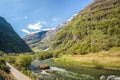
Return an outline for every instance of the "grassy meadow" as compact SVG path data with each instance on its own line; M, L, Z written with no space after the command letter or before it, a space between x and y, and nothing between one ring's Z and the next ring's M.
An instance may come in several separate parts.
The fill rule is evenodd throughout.
M113 48L108 51L103 51L96 53L91 53L83 55L66 55L62 56L59 58L55 58L54 61L62 64L72 65L79 66L92 67L105 69L120 70L120 62L119 64L120 58L120 50L119 52L120 48Z

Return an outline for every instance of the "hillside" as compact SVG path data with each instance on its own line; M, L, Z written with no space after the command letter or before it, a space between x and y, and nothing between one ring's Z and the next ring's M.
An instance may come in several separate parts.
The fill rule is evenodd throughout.
M39 47L45 46L46 48L44 49L48 49L51 45L52 41L54 41L55 36L59 30L60 31L67 23L68 22L65 22L59 25L54 29L53 30L49 30L45 35L45 37L41 40L41 44L39 44Z
M41 41L45 36L45 34L48 32L46 31L41 31L36 33L30 34L29 34L23 37L23 40L32 48L36 47Z
M27 52L31 52L31 50L27 45L19 36L13 29L12 27L4 18L0 17L0 51L2 51L8 53L16 53Z
M94 2L88 6L77 15L72 21L68 23L68 25L64 27L64 28L57 33L54 41L51 47L54 51L54 55L57 56L59 54L84 54L94 52L104 51L108 51L110 49L114 47L120 47L120 11L120 0L94 0Z

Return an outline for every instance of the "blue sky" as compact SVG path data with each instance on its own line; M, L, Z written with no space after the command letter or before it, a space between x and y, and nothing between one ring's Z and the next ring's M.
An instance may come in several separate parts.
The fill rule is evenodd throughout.
M73 15L79 12L83 9L94 0L0 0L0 16L4 17L12 26L17 33L22 37L26 35L27 34L34 32L43 30L52 29L56 27L63 22L64 22L68 19Z

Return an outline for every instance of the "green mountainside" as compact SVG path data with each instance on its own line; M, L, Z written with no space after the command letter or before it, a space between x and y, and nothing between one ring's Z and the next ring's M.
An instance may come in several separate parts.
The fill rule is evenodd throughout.
M8 53L15 53L13 52L17 53L26 52L31 52L31 50L27 45L18 35L13 29L12 27L4 18L0 17L0 51L2 51Z
M52 50L50 51L54 51L54 54L55 56L62 53L63 54L84 54L92 52L107 51L111 48L116 47L120 47L120 0L94 0L94 2L88 6L83 10L74 18L73 18L71 22L69 22L67 26L66 26L61 30L58 32L53 43L51 47Z

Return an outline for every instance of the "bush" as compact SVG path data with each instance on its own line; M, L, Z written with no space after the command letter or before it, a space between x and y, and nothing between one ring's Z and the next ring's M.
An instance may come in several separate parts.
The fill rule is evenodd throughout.
M1 59L0 62L0 69L3 70L8 73L10 72L8 67L6 65L5 61Z
M49 51L43 51L45 52L36 53L36 57L40 60L48 59L49 58L53 57L52 53L48 52Z
M15 56L7 56L6 59L7 62L14 64L16 60Z
M29 66L31 63L32 59L30 55L21 55L23 54L19 55L16 59L16 63L15 61L16 66L21 67L25 67L25 68Z
M0 52L0 56L4 55L5 53L1 51Z

